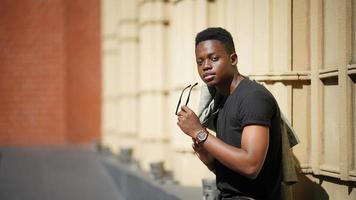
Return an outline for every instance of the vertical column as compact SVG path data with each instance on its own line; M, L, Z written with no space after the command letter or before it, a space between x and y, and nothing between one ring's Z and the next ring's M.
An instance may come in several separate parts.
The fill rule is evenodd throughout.
M356 0L353 0L353 46L353 53L352 66L350 66L349 70L350 74L353 79L353 94L352 98L353 106L353 133L352 137L353 145L353 155L356 155L356 74L355 69L356 67ZM353 157L352 167L353 177L356 177L356 156ZM352 74L352 67L355 71Z
M201 31L206 28L207 28L209 22L208 8L209 4L213 3L206 0L198 0L195 2L195 19L196 17L194 29L196 33ZM192 35L195 36L195 35L196 34Z
M303 141L293 148L293 152L297 157L301 167L304 170L311 168L310 159L311 145L310 140L311 134L310 127L311 123L310 100L310 82L298 80L293 85L293 89L292 93L293 97L292 104L292 119L293 125L301 141ZM297 1L293 1L292 22L292 70L295 72L303 71L308 72L310 69L310 5L309 0L299 0Z
M225 7L224 18L225 24L225 28L231 33L235 40L236 40L238 35L237 34L237 13L239 9L239 1L233 0L226 0L224 1ZM236 41L235 42L236 44Z
M291 0L270 0L271 12L271 21L270 28L272 36L270 36L272 40L269 48L271 52L269 59L270 59L269 63L271 64L269 70L279 75L288 72L290 72L291 68ZM276 82L272 85L271 89L275 96L278 102L280 108L283 113L291 120L292 92L292 86L287 84L283 82Z
M323 38L323 28L322 24L323 19L322 0L312 0L310 6L310 43L311 81L311 145L311 159L312 169L315 174L319 174L320 154L321 143L320 140L321 136L322 114L322 103L321 105L322 87L321 82L319 78L319 69L322 65L323 56L322 52Z
M236 49L238 57L243 59L239 59L238 68L241 74L251 74L253 71L253 57L253 39L252 34L253 36L254 22L254 5L253 1L249 1L239 0L237 6L236 18L237 20L237 29L236 31L238 35L234 36L235 40Z
M253 1L235 0L220 0L220 1L207 2L208 10L208 22L210 26L220 26L228 30L232 35L234 39L235 46L238 57L244 59L239 59L238 67L239 71L243 74L251 74L253 70L253 59L253 40L250 34L253 34L254 22L254 5Z
M272 22L271 26L273 34L272 39L273 37L272 48L272 62L271 70L278 72L290 71L291 69L291 10L291 0L273 0L272 2L273 6L272 11Z
M209 1L208 4L208 20L209 26L213 26L213 27L217 26L222 27L226 27L225 14L226 5L225 0L220 0L218 1Z
M134 156L137 156L138 130L138 102L137 98L139 89L138 78L138 61L139 57L138 50L138 0L120 0L119 12L120 16L118 23L119 35L118 33L119 53L120 59L118 64L119 72L116 76L120 88L119 103L119 119L118 117L120 139L118 142L119 148L132 148L133 150Z
M165 87L167 74L166 74L168 66L166 61L167 57L167 29L168 21L166 15L166 1L162 0L141 0L139 3L139 54L139 100L139 105L138 120L139 118L138 130L140 145L138 154L142 167L147 170L150 162L164 161L167 149L168 142L167 127L167 120L164 115L167 112L165 95L167 95Z
M353 54L352 62L353 60L352 64L356 64L356 13L355 15L356 11L356 0L353 0L353 6L352 10L353 20L352 18L353 22L353 49L352 47L353 51L353 53L352 56Z
M269 71L270 61L270 42L271 44L270 36L271 22L270 18L271 8L269 1L254 1L254 7L253 36L253 73L266 73Z
M117 26L119 19L119 5L117 0L103 0L101 8L102 8L102 24L102 79L103 83L102 114L102 139L104 144L110 146L115 152L118 148L119 134L119 129L120 125L118 122L120 112L119 105L119 86L120 86L118 77L119 71L119 62L120 58L119 51L119 46L117 41L118 35L118 31Z
M267 83L269 88L276 98L283 113L291 120L292 90L292 86L286 84L283 76L282 75L291 70L291 0L270 0L268 1L254 1L253 6L254 15L253 38L252 47L253 45L253 59L252 64L253 68L252 72L256 75L265 75L277 78L279 81L272 81Z
M341 93L339 79L338 75L340 71L339 71L341 56L343 53L341 47L342 39L340 28L341 28L339 19L343 13L340 9L342 3L341 1L327 0L323 0L323 50L322 48L323 55L323 61L321 70L319 70L319 77L322 81L322 86L323 94L322 98L323 106L323 115L322 136L318 139L322 141L321 150L320 169L322 174L324 174L335 177L339 177L340 171L340 160L341 136L342 134L340 130L341 118L340 119L341 111L340 107L341 105ZM328 148L332 146L335 148Z
M169 88L168 109L165 115L168 120L169 137L171 142L172 165L172 169L174 173L174 178L184 185L190 185L201 186L201 178L212 176L212 174L200 161L193 152L191 146L192 142L190 138L183 133L176 124L177 118L174 114L182 88L199 81L199 84L192 92L188 106L196 112L200 93L199 88L203 83L200 79L196 68L195 53L195 35L206 27L208 23L208 4L207 0L183 0L181 1L170 1L171 8L170 35L170 46L169 51L171 56L169 62L169 78L168 84ZM183 103L187 97L186 93L182 99Z
M339 76L340 102L340 144L340 178L343 180L349 180L349 171L351 167L352 159L352 139L351 135L352 131L352 101L351 103L352 95L351 91L352 89L352 81L348 75L348 65L352 58L352 4L351 0L342 0L339 7L340 13L340 17L338 18L339 26L340 26L339 31L340 31L339 36L341 54L338 65L339 69Z
M292 16L292 57L293 55L292 62L292 70L299 71L310 70L310 5L309 0L300 0L298 1L293 1L292 9L293 7Z

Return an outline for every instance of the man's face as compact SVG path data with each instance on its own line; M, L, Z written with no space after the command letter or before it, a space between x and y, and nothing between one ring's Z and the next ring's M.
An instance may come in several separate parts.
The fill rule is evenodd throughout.
M197 46L195 50L197 66L198 68L198 72L201 78L207 85L212 86L217 86L229 80L233 77L234 73L234 67L237 61L236 54L228 54L223 45L220 41L216 40L205 40L207 41L200 42Z

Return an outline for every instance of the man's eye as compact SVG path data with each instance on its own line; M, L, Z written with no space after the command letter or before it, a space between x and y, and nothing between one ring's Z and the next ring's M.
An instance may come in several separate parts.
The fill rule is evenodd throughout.
M197 65L201 65L202 63L202 61L197 61Z
M212 57L212 59L211 60L215 62L216 60L217 62L219 58L217 57Z

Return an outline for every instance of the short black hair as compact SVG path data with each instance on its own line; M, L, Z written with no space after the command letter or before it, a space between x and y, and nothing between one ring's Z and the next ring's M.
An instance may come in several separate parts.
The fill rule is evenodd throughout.
M225 48L226 51L231 54L231 53L235 53L235 48L232 36L231 35L228 31L220 27L210 27L200 32L196 35L195 42L195 48L201 42L208 40L217 40L221 42Z

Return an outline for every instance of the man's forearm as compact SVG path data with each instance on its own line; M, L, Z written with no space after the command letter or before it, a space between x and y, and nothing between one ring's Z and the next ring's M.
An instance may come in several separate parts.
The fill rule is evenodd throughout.
M232 170L252 179L256 177L261 169L267 152L268 146L268 128L261 127L257 126L249 126L244 128L243 137L241 143L241 148L234 147L226 143L212 135L210 135L202 145L205 150L213 157L221 163ZM265 131L261 131L261 129L266 129Z
M208 169L214 172L215 170L215 158L201 145L196 144L195 140L193 138L193 144L192 146L195 152L198 157L203 163L205 165L209 168Z

